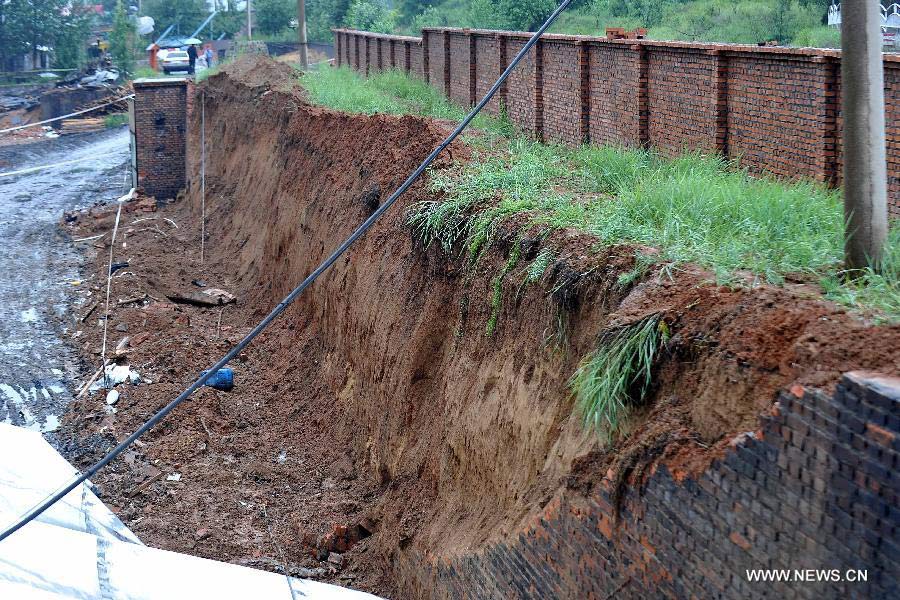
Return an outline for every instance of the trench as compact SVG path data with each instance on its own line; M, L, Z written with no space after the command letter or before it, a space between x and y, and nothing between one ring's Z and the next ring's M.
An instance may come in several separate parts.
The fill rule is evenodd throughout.
M831 389L843 372L862 367L897 373L899 328L868 324L827 303L788 288L722 289L702 270L687 268L672 279L651 276L625 289L614 284L634 264L630 247L592 251L596 241L578 232L555 232L538 243L553 244L562 258L542 283L518 289L513 277L505 286L492 335L486 335L495 281L518 237L502 234L474 269L415 241L404 214L417 201L435 198L421 182L235 363L235 391L201 390L125 460L94 479L108 501L139 536L155 546L272 569L304 573L392 597L441 597L445 594L428 575L428 565L457 561L515 537L550 504L583 500L609 479L639 490L641 473L665 463L679 479L694 477L725 452L736 435L756 431L781 390L798 385ZM176 307L156 300L116 310L130 335L147 338L128 355L155 383L124 390L116 415L105 415L87 400L73 406L73 436L103 436L108 446L132 429L253 324L340 243L443 137L447 125L415 117L353 116L308 105L289 70L269 63L237 64L210 78L198 91L189 130L189 185L183 198L159 212L181 226L131 241L135 277L119 295L163 297L170 288L186 289L197 279L235 292L239 303L226 311ZM654 387L646 405L635 410L625 433L609 445L581 424L567 382L604 329L652 314L663 314L674 334L654 374ZM207 152L207 264L199 263L199 101L205 101ZM434 165L438 170L470 155L461 142ZM560 301L558 283L589 271ZM548 332L564 322L564 343L548 343ZM111 217L98 215L83 226L103 231ZM340 569L326 567L331 553L342 555ZM170 483L162 475L176 471L184 476ZM102 268L102 250L93 259Z

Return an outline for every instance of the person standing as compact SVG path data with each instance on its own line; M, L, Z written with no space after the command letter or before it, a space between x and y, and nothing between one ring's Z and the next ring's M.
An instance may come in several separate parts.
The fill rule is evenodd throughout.
M208 45L205 50L204 57L206 62L207 68L211 68L213 64L213 51Z
M188 46L187 52L189 61L189 68L188 73L192 76L195 72L195 66L198 55L196 47L194 44Z

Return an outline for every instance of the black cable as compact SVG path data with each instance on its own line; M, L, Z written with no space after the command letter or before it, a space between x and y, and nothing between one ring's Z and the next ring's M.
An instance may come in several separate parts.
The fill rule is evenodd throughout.
M477 105L467 115L447 138L443 141L384 203L368 218L314 271L295 288L255 327L235 346L179 395L165 406L126 439L121 442L102 459L24 515L14 524L6 528L0 536L0 542L37 517L75 488L91 477L115 458L143 434L153 427L237 355L374 224L415 181L445 148L454 141L497 92L512 71L539 38L573 0L564 0L523 47Z

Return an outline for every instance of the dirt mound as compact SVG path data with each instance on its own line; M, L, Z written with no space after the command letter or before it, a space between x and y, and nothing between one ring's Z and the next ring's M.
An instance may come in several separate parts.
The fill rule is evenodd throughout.
M583 494L608 476L625 486L663 459L684 477L704 467L736 434L757 428L757 416L770 408L778 390L795 385L831 386L843 371L860 368L900 374L900 327L874 327L798 290L767 287L733 290L716 286L703 271L654 272L630 289L619 285L619 275L633 268L633 248L620 247L591 252L597 241L584 234L558 231L545 240L561 257L540 285L523 286L513 278L503 285L496 330L486 336L498 275L515 238L503 235L473 270L417 246L404 221L407 207L432 195L420 183L234 363L237 386L230 394L205 388L148 436L144 444L95 478L105 498L145 541L162 547L264 567L316 576L402 598L415 584L411 565L468 553L513 533L556 494ZM101 398L83 400L73 410L71 451L85 461L130 432L239 338L364 220L444 136L445 126L414 117L353 116L305 105L294 87L262 89L261 69L288 70L257 58L226 69L201 87L207 97L207 264L199 264L198 114L193 122L191 185L186 199L147 216L158 221L156 230L125 222L130 276L117 277L113 295L131 301L117 305L111 325L124 323L132 345L127 360L154 384L125 388L115 414L107 414ZM594 348L601 330L660 312L673 333L661 359L648 407L636 412L626 435L609 448L580 425L567 384L580 359ZM196 290L197 282L235 292L237 306L205 309L167 302L172 290ZM81 217L79 236L108 228L111 216ZM455 144L434 168L468 155L467 147ZM97 349L98 327L87 329L85 352ZM98 273L107 250L99 243ZM343 555L328 564L329 551Z
M279 91L283 93L302 93L298 79L300 72L284 62L276 62L265 56L258 54L248 54L233 62L226 64L220 72L210 77L213 82L223 79L239 81L241 85L254 89L263 88ZM211 86L204 86L208 89L211 87L215 88L215 83Z

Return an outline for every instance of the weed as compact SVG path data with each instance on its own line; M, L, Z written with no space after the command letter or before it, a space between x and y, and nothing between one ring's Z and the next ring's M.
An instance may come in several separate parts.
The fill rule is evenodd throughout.
M507 274L515 268L521 256L521 245L519 239L514 242L507 261L500 273L493 279L493 292L491 300L491 314L486 326L485 335L492 336L495 332L500 310L502 305L502 283Z
M455 121L461 121L467 111L451 102L440 92L423 81L413 78L398 70L389 70L373 74L366 79L347 67L308 70L301 75L301 84L307 91L312 102L350 113L373 114L377 113L394 114L411 114ZM491 117L483 113L472 122L474 127L492 135L505 136L511 135L512 127L508 119Z
M543 248L525 270L524 284L527 285L535 283L539 281L555 258L554 252L548 248Z
M128 124L129 120L128 114L124 113L117 113L115 114L109 114L104 117L104 126L107 128L114 128L122 126Z
M875 314L876 321L887 321L896 320L900 314L900 223L896 223L890 231L885 253L882 260L880 271L876 272L870 268L865 271L857 278L842 282L842 273L823 279L822 284L826 292L826 297L858 309L874 309L881 314Z
M787 275L800 275L807 279L821 279L826 296L856 309L877 311L881 320L900 321L900 234L892 233L884 269L847 283L842 282L843 218L840 192L811 181L785 182L769 177L757 177L722 157L691 152L669 159L649 150L586 146L577 148L541 143L513 135L508 120L480 116L474 124L488 135L466 140L474 147L471 161L430 173L431 190L444 196L442 201L426 201L413 206L407 218L416 236L427 246L437 242L446 252L461 255L464 249L472 263L491 245L500 222L516 214L527 218L517 220L526 228L537 224L548 229L573 228L595 235L603 245L632 244L658 248L655 260L666 264L661 274L670 276L679 265L690 261L714 272L720 285L738 285L750 272L757 282L782 283ZM413 114L456 120L465 114L429 85L394 70L364 78L345 67L307 72L301 80L312 101L350 112ZM643 276L643 263L619 278L624 287Z
M617 280L617 285L623 289L628 287L645 276L657 259L641 252L636 252L634 266L628 271L619 274Z
M587 356L570 380L570 384L576 397L577 405L585 425L610 436L617 431L626 415L629 406L642 401L651 385L652 367L660 349L669 336L668 329L658 313L630 325L608 331L601 336L598 348Z

